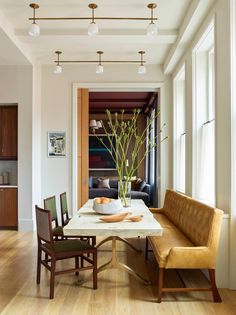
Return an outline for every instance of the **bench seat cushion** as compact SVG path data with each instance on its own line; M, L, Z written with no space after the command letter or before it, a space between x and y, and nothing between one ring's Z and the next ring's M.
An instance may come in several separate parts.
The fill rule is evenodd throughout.
M153 236L149 236L148 239L158 263L160 268L165 268L168 260L168 256L170 252L170 250L174 247L193 247L195 246L178 228L173 225L172 227L164 227L163 231L163 235L161 237Z
M159 222L163 229L164 228L176 228L176 227L173 223L173 222L169 220L165 214L161 213L154 213L153 215L155 219Z

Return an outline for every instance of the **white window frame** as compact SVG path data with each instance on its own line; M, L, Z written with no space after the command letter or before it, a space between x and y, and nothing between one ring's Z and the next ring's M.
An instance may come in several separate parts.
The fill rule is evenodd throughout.
M216 202L215 167L216 148L214 144L214 177L213 184L214 196L212 196L211 201L206 199L201 199L199 186L201 182L199 174L201 174L202 170L200 163L200 159L202 156L200 151L202 147L202 140L203 128L210 124L214 124L215 118L215 78L215 57L212 64L212 54L214 53L215 41L215 23L213 19L192 52L193 76L193 175L192 179L193 191L193 197L214 207ZM205 75L206 84L202 83L204 79L200 80L199 69L199 58L202 59L203 66L207 67ZM209 107L210 102L213 104L213 109L210 113ZM203 95L205 95L200 103L199 99L199 95ZM213 86L214 88L213 93L210 92ZM212 65L214 70L212 75ZM213 43L209 43L212 39ZM214 139L215 137L215 129L214 131ZM201 58L201 53L203 54Z
M174 96L173 100L174 108L174 126L173 130L174 132L173 136L174 142L174 168L173 179L174 189L182 193L186 193L186 129L185 131L186 125L186 79L185 81L186 75L186 67L184 63L174 78L173 83ZM182 129L180 132L179 123L179 116L182 116L182 122L183 124ZM181 100L179 95L180 89L180 82L183 82Z

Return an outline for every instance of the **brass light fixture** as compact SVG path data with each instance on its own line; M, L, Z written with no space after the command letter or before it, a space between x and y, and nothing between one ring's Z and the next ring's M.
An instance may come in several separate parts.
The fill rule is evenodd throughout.
M99 62L96 68L96 74L102 74L104 72L104 68L101 63L101 57L103 53L103 51L97 51L97 53L99 57Z
M146 67L144 65L143 56L145 53L145 51L139 51L139 52L141 59L140 66L138 68L138 74L145 74L146 72Z
M117 63L122 64L140 64L138 69L138 73L140 74L144 74L146 73L146 69L143 63L147 63L143 60L143 56L145 53L145 51L141 51L137 52L141 55L141 64L139 60L101 60L101 56L102 56L104 52L102 51L97 51L98 57L99 55L98 61L97 60L60 60L60 55L63 53L60 51L55 51L56 57L57 55L57 60L54 61L56 64L54 71L55 74L59 74L62 73L62 69L61 65L62 63L69 64L73 64L77 63L84 64L92 63L96 63L99 62L96 68L96 72L97 74L101 74L105 71L104 70L102 63L106 63L115 64Z
M56 61L57 63L54 69L54 74L61 74L62 72L62 68L60 64L60 54L62 54L62 52L60 51L55 51L55 52L57 56L57 61Z
M29 5L33 10L33 22L29 30L29 35L35 37L39 36L40 34L40 28L38 24L36 24L35 19L36 21L35 14L35 10L39 8L39 5L34 3L32 3Z
M93 36L98 34L99 30L97 25L94 20L94 11L98 6L94 3L92 3L87 6L91 9L92 9L92 22L90 24L88 28L88 35Z
M147 30L147 35L156 35L157 33L157 25L153 22L157 20L158 19L154 17L154 9L158 6L154 3L151 3L146 6L151 10L151 17L148 18L144 17L95 17L94 12L96 8L97 10L98 5L94 3L90 3L88 6L92 11L92 17L36 17L35 14L35 9L39 9L39 5L35 3L31 3L29 6L33 9L33 17L28 19L33 22L33 23L30 29L29 34L29 35L34 36L39 36L40 34L40 29L38 24L36 24L36 21L43 21L72 20L91 20L91 22L88 28L88 35L92 36L98 34L99 31L98 26L95 22L95 20L116 20L139 21L150 21L150 25L149 23Z
M147 28L147 35L149 36L153 36L157 35L158 31L157 26L158 25L154 23L154 11L153 13L154 9L158 6L155 3L151 3L146 6L151 10L151 21Z

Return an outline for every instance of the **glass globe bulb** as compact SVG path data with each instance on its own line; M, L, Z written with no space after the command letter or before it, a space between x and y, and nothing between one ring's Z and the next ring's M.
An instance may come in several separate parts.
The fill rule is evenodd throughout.
M102 74L104 71L104 67L102 65L98 65L96 68L96 74Z
M144 65L140 65L138 68L138 74L145 74L146 72L146 67Z
M157 25L158 24L150 23L147 28L147 35L149 36L153 36L157 35L158 32Z
M91 36L97 35L99 31L98 26L96 23L92 22L91 22L88 28L88 35Z
M53 74L61 74L62 72L62 67L60 65L56 65L53 72L55 73Z
M29 35L35 37L39 36L40 34L40 28L38 24L34 23L33 23L30 28L29 31Z

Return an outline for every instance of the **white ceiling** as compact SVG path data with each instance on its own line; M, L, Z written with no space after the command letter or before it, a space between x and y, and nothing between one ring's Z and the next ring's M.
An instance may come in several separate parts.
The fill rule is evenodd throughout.
M30 48L33 56L37 58L43 63L50 64L54 59L54 50L63 50L62 59L78 59L86 60L97 59L96 50L104 50L104 59L123 60L128 59L139 60L138 50L146 50L145 59L147 63L156 64L163 64L166 56L173 44L176 40L181 23L192 1L190 0L156 0L158 8L154 12L154 16L158 18L159 35L153 38L146 37L145 32L149 21L107 21L99 20L96 22L99 26L100 32L98 36L90 37L87 34L87 27L90 21L38 21L41 29L41 35L37 38L33 38L28 35L28 29L31 23L27 18L32 17L32 10L29 6L30 1L22 0L0 0L0 10L12 25L16 36L25 47ZM150 10L146 7L150 0L96 0L98 7L95 12L96 16L141 17L150 17ZM36 16L41 17L48 17L91 16L91 10L87 7L90 1L66 0L44 0L40 1L35 1L41 6L36 12Z

